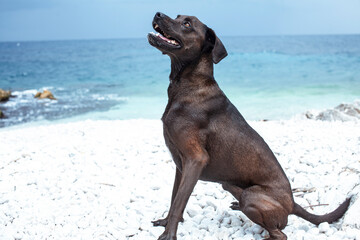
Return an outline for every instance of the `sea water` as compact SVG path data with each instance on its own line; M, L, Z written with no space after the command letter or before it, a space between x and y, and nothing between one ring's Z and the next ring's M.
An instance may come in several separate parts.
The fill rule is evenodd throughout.
M0 88L12 91L13 96L8 102L0 103L0 109L7 117L0 120L0 127L32 122L71 121L89 119L121 119L144 118L159 119L167 103L167 88L169 83L170 63L169 57L149 45L146 37L139 39L24 42L0 42ZM250 120L273 119L288 119L312 109L320 109L332 108L341 103L350 103L360 98L360 35L339 35L335 36L277 36L255 37L221 37L229 55L215 66L215 79L228 97L245 117ZM52 91L57 100L39 100L34 98L35 93L46 89Z

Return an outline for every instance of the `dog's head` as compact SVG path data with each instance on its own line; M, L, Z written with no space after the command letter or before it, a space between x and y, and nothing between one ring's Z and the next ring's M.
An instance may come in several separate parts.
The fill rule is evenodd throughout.
M204 53L211 53L212 59L215 64L221 61L225 57L227 56L227 52L222 43L213 30L209 28L198 19L196 17L190 16L178 15L176 19L172 19L164 14L160 13L156 13L152 23L154 30L158 33L149 33L148 38L150 44L164 53L181 61L186 62L199 58Z

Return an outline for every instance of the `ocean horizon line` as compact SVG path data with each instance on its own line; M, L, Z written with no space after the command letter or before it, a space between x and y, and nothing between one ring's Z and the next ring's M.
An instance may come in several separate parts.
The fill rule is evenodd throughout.
M125 37L103 38L75 38L53 39L38 39L16 40L0 40L0 44L5 43L25 43L30 42L28 43L45 42L55 42L78 41L102 41L125 40L137 40L141 39L146 38L147 34L147 33L142 37ZM258 38L267 37L313 37L311 36L318 37L325 37L327 36L331 37L342 36L360 36L360 33L336 33L324 34L320 33L314 34L309 34L303 33L305 34L270 34L248 35L220 35L221 37L228 38L233 38L242 37L246 38L250 37L251 38L255 38L260 37Z

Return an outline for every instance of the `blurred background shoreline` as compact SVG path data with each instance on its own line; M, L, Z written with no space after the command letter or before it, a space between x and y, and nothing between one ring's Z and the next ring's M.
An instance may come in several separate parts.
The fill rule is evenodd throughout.
M145 37L130 39L86 40L43 41L0 42L0 88L12 91L13 96L9 101L0 103L0 109L7 117L0 120L0 127L36 122L84 120L88 119L99 120L134 119L140 118L151 119L159 119L167 102L167 87L169 83L170 62L168 57L149 46ZM286 120L303 114L310 109L320 111L333 108L342 103L353 103L360 99L360 35L297 35L293 36L255 36L221 37L230 55L215 67L215 78L225 93L247 120ZM52 91L57 101L33 99L36 92L46 89Z

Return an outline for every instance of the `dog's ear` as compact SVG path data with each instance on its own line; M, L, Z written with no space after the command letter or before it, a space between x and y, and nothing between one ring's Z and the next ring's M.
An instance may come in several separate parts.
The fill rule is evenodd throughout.
M215 64L216 64L219 62L228 55L226 50L220 39L216 36L215 32L210 28L207 28L206 33L206 41L212 49L212 59Z

